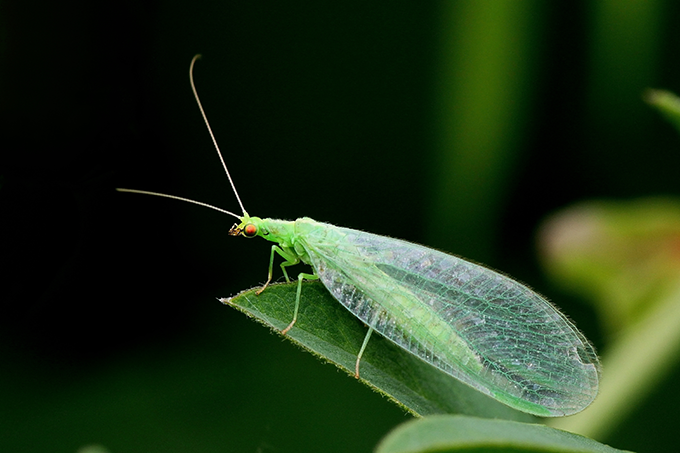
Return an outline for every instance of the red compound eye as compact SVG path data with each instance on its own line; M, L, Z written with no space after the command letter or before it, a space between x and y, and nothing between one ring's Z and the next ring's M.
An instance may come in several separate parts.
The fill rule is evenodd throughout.
M249 237L253 237L257 235L257 227L253 224L248 224L243 228L243 232L244 236Z

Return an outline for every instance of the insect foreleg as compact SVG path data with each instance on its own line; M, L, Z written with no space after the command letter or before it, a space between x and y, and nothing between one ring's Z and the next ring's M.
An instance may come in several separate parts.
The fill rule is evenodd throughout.
M269 268L268 274L268 278L264 286L257 291L255 295L260 295L267 287L272 280L273 272L274 258L277 253L285 260L281 265L281 268L284 274L284 276L287 282L290 282L290 280L285 269L286 266L293 265L299 263L300 259L295 253L290 250L281 247L277 245L273 245L271 249Z
M302 283L303 279L315 280L319 278L316 274L299 273L298 278L298 284L293 318L291 322L287 327L282 330L282 334L285 335L292 328L295 323L297 319L300 304Z

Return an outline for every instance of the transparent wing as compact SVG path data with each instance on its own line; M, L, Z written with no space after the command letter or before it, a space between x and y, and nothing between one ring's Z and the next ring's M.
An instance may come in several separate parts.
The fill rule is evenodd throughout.
M499 273L448 254L404 241L302 219L295 224L301 231L301 244L320 279L337 300L377 332L418 357L477 389L517 409L543 416L562 416L579 412L590 404L597 394L599 378L599 363L594 348L572 323L544 298L525 286Z

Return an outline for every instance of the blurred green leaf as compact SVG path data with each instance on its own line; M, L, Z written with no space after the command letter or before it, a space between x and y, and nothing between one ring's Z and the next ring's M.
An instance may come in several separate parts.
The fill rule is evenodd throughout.
M613 453L621 451L582 436L550 428L543 425L520 423L511 421L483 419L457 415L455 416L434 416L408 422L401 425L386 436L376 449L376 453L452 452L456 451L475 452L507 451L518 452L584 452Z
M539 234L541 258L547 270L556 282L595 301L603 322L611 335L636 322L649 311L660 297L680 279L680 200L657 197L625 201L594 201L584 202L564 210L545 221Z
M670 122L680 131L680 98L670 91L650 89L645 94L644 98L647 103L654 107Z
M534 420L533 417L510 408L475 390L405 351L379 335L373 335L361 361L360 380L376 391L384 395L414 415L426 415L452 413L526 421ZM335 300L320 282L304 282L302 290L302 300L297 322L285 337L322 359L332 363L353 377L357 355L367 331L366 327L346 309ZM247 290L230 299L220 299L224 303L232 306L279 333L292 320L297 283L271 285L259 296L255 294L258 288Z
M101 445L93 444L89 445L87 445L82 447L78 449L76 453L112 453L107 448Z

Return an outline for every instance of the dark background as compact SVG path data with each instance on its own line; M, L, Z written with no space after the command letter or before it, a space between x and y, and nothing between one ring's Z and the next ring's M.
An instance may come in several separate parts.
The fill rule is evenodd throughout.
M648 86L680 91L678 6L672 1L317 2L277 1L27 2L0 0L0 245L0 451L75 452L80 446L99 442L114 452L369 451L387 431L408 418L402 411L329 365L324 365L215 300L265 281L270 244L227 237L233 218L183 203L115 192L117 186L181 195L239 212L189 89L188 66L194 53L203 53L195 72L199 93L245 206L251 215L293 219L301 216L419 242L486 263L524 281L556 301L602 349L606 348L593 309L548 283L537 265L533 243L535 230L545 216L576 201L594 198L626 198L680 192L680 145L677 133L641 101ZM677 370L625 424L604 441L618 448L658 452L677 444Z

